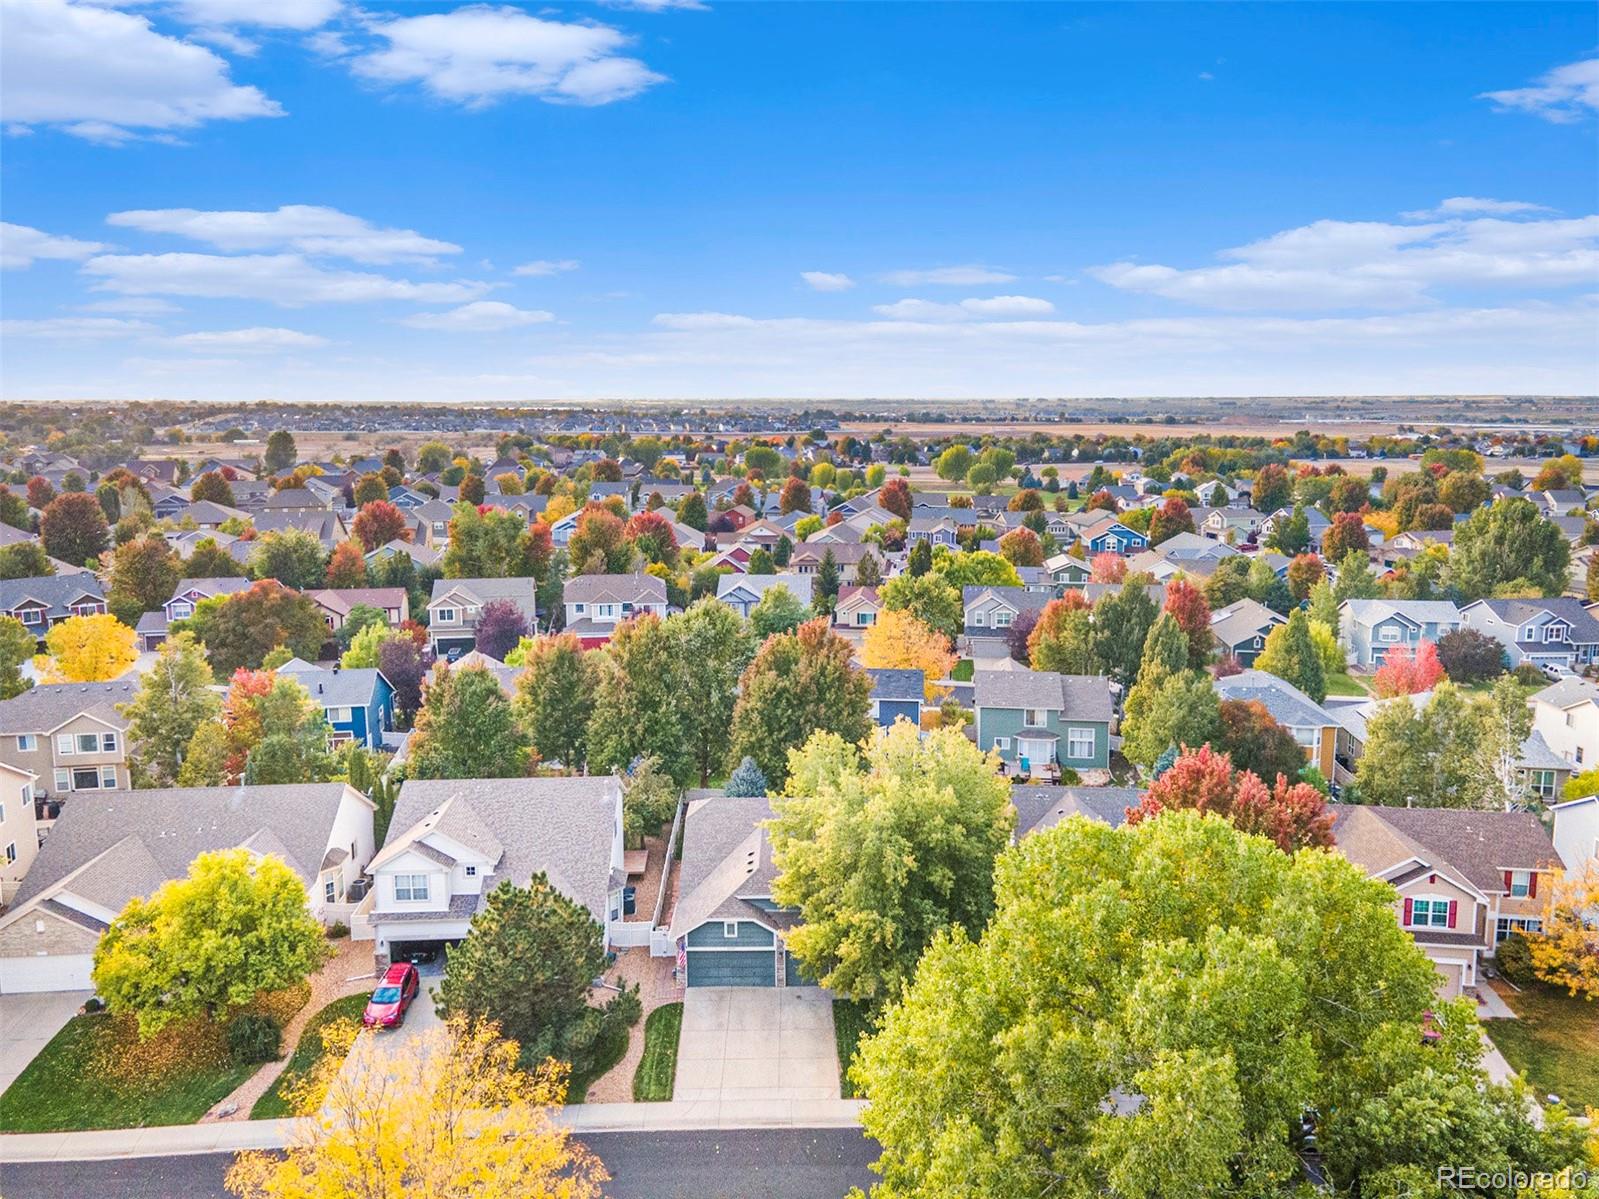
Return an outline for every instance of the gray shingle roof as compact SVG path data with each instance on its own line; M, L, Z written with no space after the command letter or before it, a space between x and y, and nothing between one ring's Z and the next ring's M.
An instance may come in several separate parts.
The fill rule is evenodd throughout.
M1375 874L1416 855L1435 868L1452 868L1483 893L1505 892L1503 871L1544 868L1559 863L1550 835L1532 812L1488 812L1465 809L1399 808L1328 804L1335 817L1333 833L1339 848L1353 861ZM1387 829L1389 835L1386 841L1370 824L1374 820Z
M1044 709L1062 711L1068 719L1108 722L1112 718L1113 706L1108 682L1104 676L1080 676L1028 670L979 670L974 673L974 702L980 707L1015 709Z
M71 574L0 580L0 612L13 610L33 600L46 605L49 620L63 619L70 615L69 605L86 596L94 600L104 600L103 591L97 578L89 573Z
M477 601L479 606L495 600L511 600L523 613L531 618L535 615L536 582L531 578L452 578L434 580L429 605L447 597L452 591Z
M769 798L715 796L691 802L684 827L684 847L680 873L679 898L671 919L671 937L678 938L707 921L719 919L753 919L779 926L790 921L748 903L746 898L768 896L776 872L763 822L773 815Z
M890 701L921 701L925 694L925 680L924 671L916 669L880 668L868 668L867 673L873 681L872 699Z
M1284 680L1262 671L1248 670L1215 681L1215 689L1222 699L1260 702L1278 723L1290 728L1328 727L1338 723L1333 715L1300 690Z
M664 604L668 601L665 580L639 572L619 575L579 575L569 580L564 586L563 603L609 603Z
M276 673L293 678L305 687L314 702L324 707L363 707L370 704L377 689L380 672L375 668L342 668L336 671L319 667L296 658L280 667Z
M89 712L118 729L125 729L128 722L115 711L116 705L128 703L133 699L138 685L133 681L118 680L104 683L41 684L0 703L0 735L47 733L81 713Z
M1053 786L1013 784L1011 794L1012 805L1017 811L1016 835L1018 839L1051 828L1073 815L1081 815L1118 828L1125 822L1126 809L1139 803L1142 791L1135 787L1115 787Z
M1599 643L1599 623L1586 609L1581 601L1571 596L1545 599L1488 599L1481 601L1482 605L1508 623L1519 626L1546 612L1566 621L1571 627L1569 642L1580 644ZM1557 650L1564 647L1559 643L1537 643L1540 648L1548 649L1551 644Z

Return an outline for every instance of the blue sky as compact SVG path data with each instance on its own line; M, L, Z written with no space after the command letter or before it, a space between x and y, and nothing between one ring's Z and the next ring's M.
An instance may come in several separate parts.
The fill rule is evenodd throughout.
M5 397L499 401L609 397L912 397L1599 391L1599 215L1599 22L1591 5L1130 5L629 3L578 5L341 4L340 0L0 0Z

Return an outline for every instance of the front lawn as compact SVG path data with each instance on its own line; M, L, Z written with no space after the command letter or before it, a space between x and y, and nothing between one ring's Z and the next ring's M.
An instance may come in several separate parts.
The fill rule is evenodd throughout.
M314 1015L302 1030L298 1045L284 1070L251 1109L251 1119L274 1119L293 1115L289 1100L290 1089L309 1073L323 1058L322 1030L336 1020L344 1019L359 1023L369 999L365 991L334 1000Z
M570 1077L566 1099L566 1104L580 1104L585 1102L588 1088L616 1065L627 1052L631 1036L631 1027L623 1026L618 1022L612 1022L612 1026L607 1032L605 1038L596 1044L594 1061L590 1069L581 1074L574 1070Z
M1346 672L1326 675L1326 695L1333 696L1364 697L1368 695L1368 690L1361 682Z
M259 1068L259 1064L234 1065L225 1055L124 1073L124 1078L112 1077L107 1067L127 1050L130 1037L136 1038L124 1022L104 1013L77 1016L61 1029L0 1098L0 1132L47 1132L193 1124Z
M644 1050L633 1080L633 1099L642 1102L663 1102L672 1100L683 1011L683 1002L674 1002L662 1006L651 1012L646 1020Z
M956 682L972 682L976 665L972 659L960 659L955 665L949 677Z
M849 1077L849 1068L854 1058L860 1040L872 1031L868 1005L864 1003L835 998L833 1005L836 1044L840 1071L840 1092L842 1098L865 1098L856 1088Z
M1550 1094L1558 1095L1570 1110L1579 1114L1587 1107L1599 1107L1599 1002L1570 997L1564 990L1537 983L1517 991L1508 986L1495 988L1520 1019L1486 1021L1487 1034L1513 1068L1524 1074L1539 1100Z

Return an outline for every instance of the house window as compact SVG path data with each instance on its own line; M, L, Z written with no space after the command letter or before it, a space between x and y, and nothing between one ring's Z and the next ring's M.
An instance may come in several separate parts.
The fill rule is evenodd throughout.
M596 618L601 619L614 618L616 614L616 604L601 604L596 606Z
M575 613L582 616L586 611L586 604L581 602L573 604Z
M1556 625L1550 625L1545 627L1545 635L1544 640L1547 642L1562 642L1566 639L1564 626Z
M1551 770L1534 770L1529 772L1530 786L1533 793L1540 798L1547 800L1553 797L1555 790L1555 772Z
M32 783L24 784L21 789L20 796L21 802L25 805L34 803L34 793ZM3 809L0 809L0 822L3 822Z
M117 734L113 733L105 733L101 735L101 752L106 753L116 753L118 748Z
M1318 741L1318 729L1314 727L1294 727L1292 730L1296 743L1303 747L1314 748Z
M1510 876L1510 882L1509 895L1516 898L1525 898L1531 893L1532 871L1511 871Z
M1421 927L1447 927L1449 900L1435 899L1416 899L1412 901L1411 925Z
M44 614L42 609L34 608L22 609L20 615L20 619L24 625L38 625L44 623Z
M1067 758L1077 760L1084 760L1094 758L1095 740L1094 730L1090 728L1073 727L1068 729L1067 740Z
M1574 750L1574 758L1576 763L1580 765L1584 762L1584 752L1583 747L1579 745Z
M394 892L396 901L404 902L429 900L429 877L425 874L401 874L394 877Z
M465 876L469 878L476 877L477 873L477 867L474 865L467 865L465 868Z
M1501 942L1512 932L1541 932L1542 924L1541 918L1532 917L1500 917L1496 919L1495 938L1495 945Z
M349 723L352 719L352 708L347 707L333 707L325 709L329 723Z
M5 820L5 812L4 805L0 803L0 824L3 824Z
M986 614L980 611L973 614L972 623L974 627L986 627Z
M1039 709L1026 709L1024 713L1024 727L1039 728L1045 727L1047 716L1046 711Z
M868 611L857 611L855 624L858 626L870 626L874 624L875 620L875 613Z
M1011 748L1011 739L1008 737L996 737L993 744L995 749L1005 752L1008 752Z
M336 902L337 886L337 881L335 877L330 877L325 880L324 889L324 897L326 902L331 903Z
M723 932L724 938L733 939L737 939L739 928L738 921L734 920L727 920L723 922Z
M18 752L34 752L37 748L37 740L36 735L30 734L26 734L16 737Z
M57 792L66 792L71 790L71 772L64 769L57 769L54 773L54 787Z
M56 748L59 756L72 756L75 752L75 739L69 734L58 734L56 738Z
M176 621L186 619L193 614L193 606L184 601L176 601L168 605L169 620Z
M455 608L440 608L436 610L436 618L440 624L450 624L459 623L459 610Z
M17 861L18 855L16 844L13 842L7 844L4 851L4 857L7 865L13 864Z
M1005 610L995 611L993 624L995 628L1009 628L1014 619L1014 613Z
M86 754L92 754L100 751L100 739L98 734L92 733L86 733L76 735L76 752Z
M114 768L111 768L111 777L109 782L105 783L100 768L91 767L71 770L71 789L77 791L115 788L115 779Z
M1400 641L1400 632L1398 628L1391 626L1382 626L1377 631L1377 640L1386 643L1396 643Z

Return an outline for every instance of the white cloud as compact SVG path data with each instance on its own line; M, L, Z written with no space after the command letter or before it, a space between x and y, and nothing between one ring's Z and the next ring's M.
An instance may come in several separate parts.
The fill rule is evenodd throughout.
M61 317L41 319L11 319L0 321L0 333L5 336L67 341L101 340L122 338L146 334L154 331L157 327L146 321L101 317Z
M242 57L251 57L259 52L259 44L230 30L218 28L202 28L190 31L189 40L202 42Z
M515 276L536 277L546 277L579 269L580 265L579 261L571 259L562 260L537 260L517 266L512 272Z
M1476 215L1510 216L1554 211L1546 206L1520 201L1504 201L1480 197L1461 196L1448 198L1432 209L1410 211L1401 214L1406 220L1423 220L1441 217Z
M709 6L700 0L601 0L605 7L650 12L660 12L670 10L707 11Z
M438 331L472 333L505 331L510 329L551 322L555 319L552 313L540 310L523 310L502 301L476 301L445 312L420 314L403 319L400 323L412 328Z
M894 303L874 306L872 311L879 316L898 321L956 321L977 318L1031 317L1046 316L1054 312L1054 304L1044 299L1021 296L997 296L989 298L969 298L956 303L941 303L917 299L904 299Z
M134 255L101 255L85 262L83 272L97 278L96 289L132 295L176 295L260 300L288 307L307 304L396 300L426 303L458 303L476 298L487 290L487 284L470 281L417 283L371 273L326 270L296 254L224 256L189 253Z
M1599 112L1599 58L1591 58L1557 67L1545 73L1527 87L1481 93L1477 98L1490 100L1502 111L1525 111L1555 123L1571 123Z
M848 274L817 271L803 271L800 276L812 290L819 292L840 292L852 289L856 284Z
M902 270L885 273L879 277L880 281L891 285L909 287L927 285L973 286L1014 281L1015 275L977 265L966 265L920 270Z
M1495 218L1453 219L1417 225L1323 220L1221 253L1231 264L1190 269L1120 262L1089 269L1091 276L1120 289L1216 308L1305 310L1351 308L1402 308L1429 302L1438 287L1553 288L1592 284L1599 273L1599 215L1581 218L1510 221Z
M356 57L351 65L357 74L372 81L391 84L418 83L438 98L479 108L509 96L531 96L553 103L598 105L629 98L664 80L640 61L622 53L630 40L622 31L594 22L563 22L532 16L516 8L473 5L446 12L368 22L368 30L388 44Z
M169 301L151 297L125 297L94 302L77 306L76 311L95 313L110 313L132 315L162 315L183 311L180 306Z
M338 13L341 7L340 0L177 0L175 11L180 18L191 24L206 27L249 25L306 31L320 27Z
M895 321L956 321L968 319L971 314L958 304L946 304L915 298L907 298L895 302L873 306L872 311L879 316Z
M111 144L154 131L189 129L208 121L281 116L284 110L255 87L232 84L225 60L201 46L157 33L145 17L112 9L53 0L7 0L0 12L0 104L11 126L51 125L80 138Z
M0 269L25 269L38 259L79 261L107 248L104 244L48 234L31 227L4 222L0 222Z
M975 315L986 317L1019 317L1048 315L1054 312L1054 305L1046 299L1024 296L1007 295L981 299L966 299L961 302L961 308Z
M413 230L377 227L365 220L329 207L287 204L272 211L206 211L187 208L125 211L109 214L106 222L113 226L175 235L210 244L225 251L288 249L304 254L340 257L371 264L429 260L439 255L460 253L459 245L422 236Z
M329 344L327 339L321 336L280 327L249 327L231 330L195 332L176 336L168 339L171 344L182 348L213 352L273 352L317 348Z

